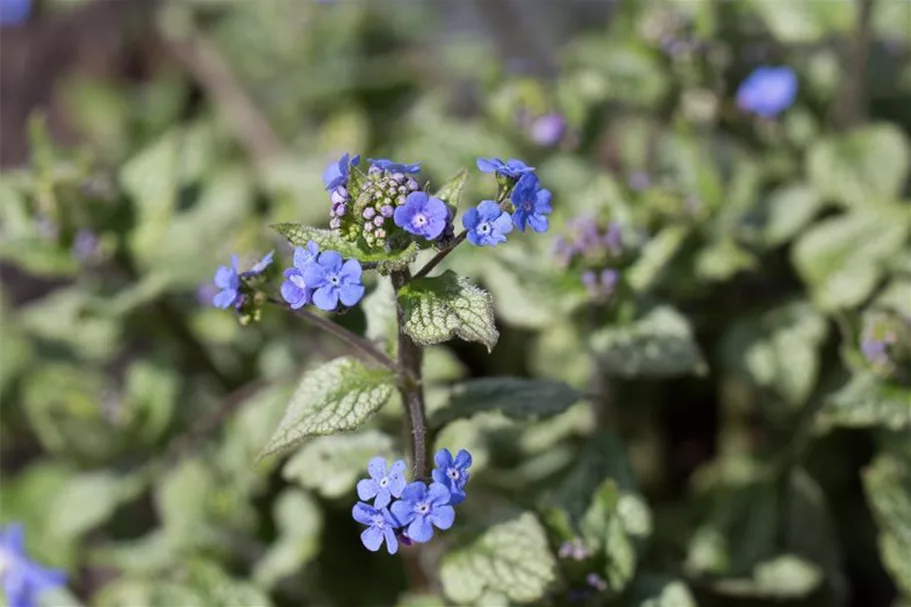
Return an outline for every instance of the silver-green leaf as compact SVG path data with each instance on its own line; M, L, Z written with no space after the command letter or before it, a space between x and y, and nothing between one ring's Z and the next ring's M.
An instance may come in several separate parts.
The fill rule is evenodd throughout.
M374 414L391 397L395 378L388 370L370 369L354 358L342 357L329 362L305 374L292 397L287 410L275 433L259 457L298 445L308 438L356 429Z
M688 320L676 310L668 306L658 306L650 310L630 324L609 326L594 333L590 339L591 347L599 357L606 373L623 377L665 377L703 371L705 365Z
M339 253L344 257L356 259L366 268L375 268L384 274L405 268L415 259L418 253L418 248L416 244L412 243L402 251L388 253L382 250L369 251L361 249L356 243L346 240L336 231L318 228L298 223L280 223L270 226L285 237L292 246L306 246L308 242L312 241L318 245L321 251L333 250Z
M875 518L880 528L879 547L884 565L903 592L911 596L911 451L906 440L903 444L895 445L881 453L863 475L864 487Z
M445 594L458 605L478 604L480 599L493 593L514 602L525 603L540 601L550 586L557 579L555 559L551 553L543 526L532 512L521 512L507 519L496 522L465 544L454 549L444 556L440 568L440 578Z
M467 169L461 169L458 173L445 182L433 195L433 196L454 207L458 207L459 202L467 181L468 173Z
M425 346L445 342L457 336L465 340L483 343L490 351L496 344L499 334L495 326L491 295L464 278L447 269L441 276L413 280L399 291L399 302L404 312L403 331L416 342Z

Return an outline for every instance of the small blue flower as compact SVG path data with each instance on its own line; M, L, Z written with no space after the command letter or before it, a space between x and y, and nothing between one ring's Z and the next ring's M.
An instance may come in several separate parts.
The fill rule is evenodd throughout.
M398 549L398 543L395 531L399 524L386 508L376 508L362 502L357 502L353 508L352 513L354 520L369 527L361 533L361 541L367 549L374 552L378 551L385 541L389 554L395 554Z
M274 251L270 251L247 272L243 272L242 276L247 277L255 276L260 274L273 263Z
M413 542L422 543L429 541L433 535L433 527L443 530L449 529L453 525L455 514L453 507L449 505L450 501L450 492L444 485L435 482L431 484L429 488L423 482L413 482L404 489L401 499L392 504L391 511L397 522L403 526L407 525L406 534Z
M741 108L767 118L772 118L792 105L796 97L798 86L797 76L790 67L773 67L763 66L755 69L741 84L737 92L737 103Z
M498 158L492 158L488 159L482 158L478 158L476 163L479 170L486 173L494 173L508 177L512 179L519 179L522 175L533 172L535 169L526 165L523 161L516 159L510 159L506 162Z
M367 468L370 478L360 480L357 484L357 492L360 499L365 501L375 497L374 506L378 508L387 508L393 497L400 498L407 483L404 474L406 467L405 461L397 460L387 469L385 460L381 457L375 457L368 464Z
M409 164L397 163L387 159L368 159L368 161L372 166L384 171L391 173L416 174L420 172L420 162L411 163Z
M472 458L469 452L462 448L454 458L449 450L444 448L437 452L435 459L436 467L432 472L433 480L447 487L451 495L450 505L456 505L462 503L465 498L465 486L471 475L466 470L471 466Z
M28 559L24 551L24 530L21 524L15 522L0 532L0 578L7 603L12 607L35 607L38 603L38 597L45 591L63 585L67 579L64 571L46 569Z
M347 186L350 173L350 166L359 164L360 156L356 155L352 158L346 153L336 162L329 164L322 175L326 190L331 191L339 187Z
M567 124L565 119L561 114L555 113L551 113L539 117L534 120L530 126L529 133L532 140L539 145L548 147L557 145L565 135L567 128Z
M342 255L335 251L327 251L320 254L316 263L310 265L302 272L305 284L314 290L312 299L315 305L322 310L331 311L337 308L339 301L346 306L353 306L364 296L365 288L362 282L362 269L360 263L353 258L343 263Z
M513 228L512 220L509 214L501 209L493 200L482 201L476 208L469 209L463 216L463 225L468 231L467 239L473 244L479 246L495 246L499 243L506 241L506 236Z
M445 203L438 198L432 197L425 192L417 191L409 194L403 205L396 208L394 212L394 223L409 233L431 240L438 238L443 232L446 227L449 216L449 210Z
M319 247L315 242L309 241L306 247L296 247L294 252L292 261L293 267L285 270L283 274L286 280L281 284L280 291L282 296L292 309L296 310L311 302L313 289L308 286L304 278L304 270L315 263L319 253Z
M83 228L78 231L74 240L72 247L72 254L78 261L83 262L92 260L97 254L99 250L100 242L96 234L89 229Z
M232 255L232 264L230 267L226 266L220 266L215 273L213 282L220 290L212 300L213 305L224 310L237 303L240 298L240 279L238 271L238 259L237 255Z
M539 188L539 180L537 175L528 173L522 176L516 185L511 196L511 200L516 207L512 217L513 222L519 230L524 232L527 223L535 232L545 232L548 228L548 220L545 215L551 213L551 194L549 190Z
M26 22L30 16L32 5L32 0L0 0L0 27L18 26Z

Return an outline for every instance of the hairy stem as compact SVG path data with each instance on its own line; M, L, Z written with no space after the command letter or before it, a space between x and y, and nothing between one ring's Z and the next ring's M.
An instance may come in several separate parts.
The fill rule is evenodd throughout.
M857 4L857 17L854 34L854 38L847 72L843 80L837 101L834 105L835 120L842 128L847 129L854 127L862 120L866 111L865 86L867 69L872 31L872 19L874 8L874 0L860 0Z
M398 373L399 369L394 361L374 346L374 344L343 327L304 308L292 310L287 305L275 298L270 298L268 302L281 306L306 319L321 329L333 335L347 344L369 361L373 361L394 372Z
M398 363L399 371L398 386L407 414L412 463L412 479L416 481L428 477L429 446L427 439L427 430L424 395L421 376L422 349L403 331L404 309L397 301L398 339ZM409 270L391 273L392 283L396 293L411 279Z

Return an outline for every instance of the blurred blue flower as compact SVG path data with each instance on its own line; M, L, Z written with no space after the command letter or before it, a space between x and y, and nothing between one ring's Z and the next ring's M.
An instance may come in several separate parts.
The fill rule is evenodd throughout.
M72 246L72 254L79 262L85 262L94 258L98 251L100 242L96 234L87 228L82 228L77 233Z
M319 247L315 242L309 241L306 247L296 247L293 254L292 263L293 267L285 270L283 274L286 280L281 284L280 291L283 299L290 305L291 309L296 310L311 302L312 290L307 284L304 278L303 271L315 263L319 253Z
M221 290L214 297L212 301L213 305L222 309L226 309L236 303L240 297L240 279L238 271L238 259L237 255L232 255L232 262L231 266L220 266L215 273L213 283Z
M257 262L254 265L250 270L241 274L244 277L249 277L256 276L264 272L266 268L271 265L274 257L274 251L270 251Z
M385 508L392 501L392 497L400 497L407 483L404 474L407 464L402 460L397 460L387 469L385 460L381 457L375 457L368 464L367 468L370 478L360 480L357 484L357 491L359 499L366 501L375 497L374 506L378 508Z
M533 172L535 169L526 165L523 161L516 159L510 159L506 162L498 158L492 158L488 159L482 158L478 158L476 163L479 170L486 173L494 173L518 180L522 175Z
M312 298L314 304L323 311L331 311L337 308L339 301L346 306L353 306L363 297L365 290L362 280L362 269L360 263L355 259L350 259L344 263L341 255L335 251L327 251L319 255L317 262L308 266L302 272L305 284L314 290Z
M555 113L551 113L535 118L530 127L530 136L533 141L539 145L549 147L558 144L566 133L567 123L565 119L561 114Z
M352 513L354 520L369 527L361 533L361 541L367 549L374 552L378 551L385 541L389 554L395 554L398 549L398 543L395 531L399 524L386 508L377 508L359 501L353 508Z
M476 208L469 209L463 216L463 225L468 231L467 239L473 244L479 246L495 246L499 243L506 241L506 235L513 229L512 220L509 214L501 209L493 200L482 201Z
M586 575L586 583L590 586L598 591L602 592L607 590L608 586L606 581L597 573L592 572Z
M438 198L432 197L426 193L418 191L410 193L402 206L395 208L394 215L395 224L410 233L431 240L438 238L443 232L446 227L449 216L449 211L445 203Z
M30 15L32 4L31 0L0 0L0 28L4 27L17 26L27 21Z
M337 162L329 164L322 175L326 190L330 191L340 187L347 186L350 173L350 166L359 164L360 156L356 155L352 158L346 152Z
M444 485L434 482L429 487L422 482L413 482L404 489L401 499L393 503L391 509L396 521L403 526L407 526L406 534L414 542L421 543L429 541L433 535L433 527L443 530L449 529L453 525L455 514L453 507L449 505L450 501L450 492Z
M608 298L613 294L619 279L620 273L615 269L609 268L603 270L599 273L590 270L584 272L581 276L581 280L589 295L594 298Z
M58 570L46 569L28 559L25 553L24 540L24 527L18 523L13 523L0 532L0 578L7 603L11 607L35 607L38 603L38 598L44 591L63 585L66 580L66 573Z
M548 228L548 220L545 215L551 213L551 194L549 190L539 188L539 180L536 174L528 173L520 178L513 191L511 199L516 208L511 218L518 229L524 232L526 225L530 225L535 232L545 232Z
M798 86L797 76L790 67L774 67L762 66L755 69L741 84L737 92L737 105L743 109L767 118L773 118L792 105L796 97Z
M635 171L629 175L627 183L630 188L635 191L641 191L647 189L651 184L651 177L646 171Z
M420 162L418 162L407 164L397 163L387 159L368 159L368 161L372 166L384 171L391 173L415 174L420 172Z
M469 452L462 448L454 458L449 450L444 448L437 452L434 459L437 467L431 472L434 481L445 486L451 492L450 505L456 505L463 502L465 498L465 486L471 475L466 471L472 465L472 457Z

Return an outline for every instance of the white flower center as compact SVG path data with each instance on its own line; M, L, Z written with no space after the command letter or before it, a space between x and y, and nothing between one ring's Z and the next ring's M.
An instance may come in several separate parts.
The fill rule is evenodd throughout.
M458 469L453 468L449 468L447 474L450 479L455 480L459 479L460 475L460 473Z
M485 235L489 233L490 233L491 229L490 224L485 222L480 224L477 229L478 233Z
M412 222L415 227L422 227L424 226L429 222L424 214L419 213L415 215Z
M430 505L425 502L419 502L415 507L415 511L423 515L427 514L430 510Z

